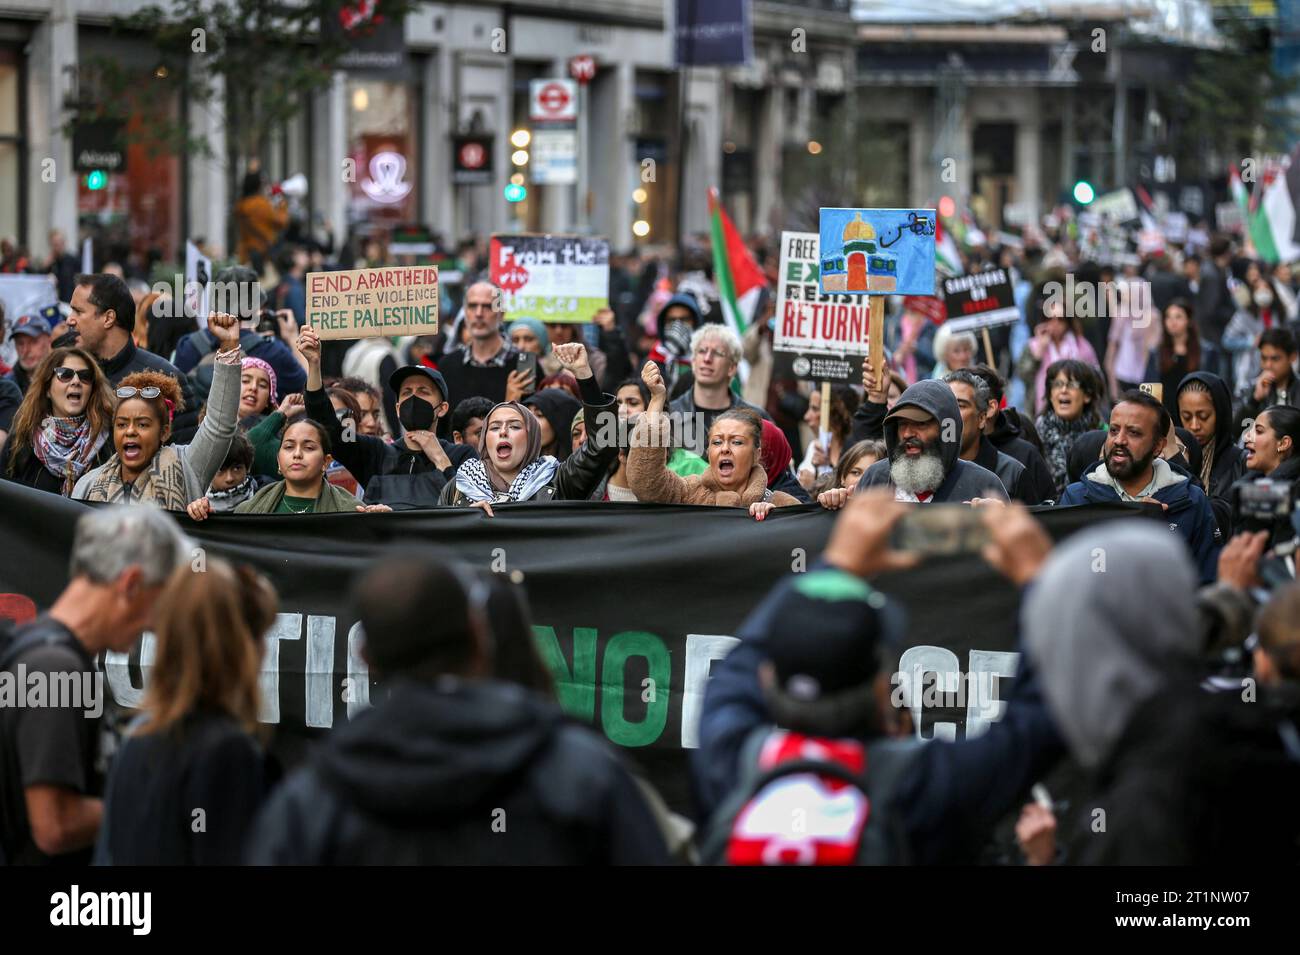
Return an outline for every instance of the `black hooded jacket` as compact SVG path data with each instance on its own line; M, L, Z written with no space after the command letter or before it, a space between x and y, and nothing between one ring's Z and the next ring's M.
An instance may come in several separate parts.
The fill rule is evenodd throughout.
M563 388L547 388L533 394L524 399L523 404L536 410L551 427L554 434L554 444L542 447L542 454L551 454L562 462L569 456L571 449L571 433L573 421L584 405ZM592 388L594 391L594 379L587 379L593 382Z
M1246 451L1235 444L1235 434L1233 429L1232 402L1229 388L1221 377L1210 372L1198 371L1186 375L1178 385L1180 394L1190 381L1199 381L1208 388L1215 411L1216 423L1214 438L1214 460L1211 466L1209 486L1204 490L1212 498L1227 499L1231 488L1245 473Z
M992 496L1007 501L1006 491L996 474L977 464L960 459L961 437L961 418L956 399L947 383L936 380L924 380L908 387L895 405L892 413L910 405L922 409L940 423L941 454L945 477L930 499L935 503L959 503L978 497ZM874 486L894 487L891 475L891 462L888 457L871 465L860 480L857 490L861 491ZM887 418L883 427L886 446L891 455L898 442L898 418ZM948 421L954 422L954 427L944 427Z
M1005 453L998 450L987 437L982 435L980 441L980 447L973 462L988 470L994 472L1002 483L1010 499L1029 505L1042 504L1043 500L1027 476L1027 470L1023 464Z
M662 834L635 782L609 746L589 730L569 722L557 706L515 685L443 677L436 683L396 680L388 698L335 731L307 765L292 775L263 808L248 844L248 861L254 864L392 865L517 864L656 864L669 862Z
M1055 486L1050 469L1038 448L1022 436L1021 418L1015 409L999 410L992 434L987 437L997 449L1023 464L1026 470L1023 480L1033 488L1040 502L1053 501L1056 496Z

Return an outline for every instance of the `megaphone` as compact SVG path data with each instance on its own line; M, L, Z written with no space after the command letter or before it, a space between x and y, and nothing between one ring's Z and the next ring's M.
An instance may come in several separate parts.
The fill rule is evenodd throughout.
M286 196L299 199L305 197L308 190L308 182L304 174L298 173L290 177L280 184L280 191Z

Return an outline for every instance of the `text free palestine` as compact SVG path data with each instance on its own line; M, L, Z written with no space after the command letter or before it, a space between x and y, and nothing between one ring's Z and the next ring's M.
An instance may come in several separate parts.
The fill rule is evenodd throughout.
M342 309L320 312L313 314L313 325L319 329L340 330L367 328L400 328L408 326L429 324L437 317L437 304L422 306L396 306L379 309L370 308Z

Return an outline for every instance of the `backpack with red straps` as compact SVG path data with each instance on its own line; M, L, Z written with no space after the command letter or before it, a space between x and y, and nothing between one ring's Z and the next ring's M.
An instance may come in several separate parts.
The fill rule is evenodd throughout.
M741 749L741 782L716 813L701 854L711 864L740 865L879 865L904 863L908 854L889 807L889 796L902 773L922 747L915 739L881 739L866 743L858 740L817 738L779 729L764 728L753 733Z

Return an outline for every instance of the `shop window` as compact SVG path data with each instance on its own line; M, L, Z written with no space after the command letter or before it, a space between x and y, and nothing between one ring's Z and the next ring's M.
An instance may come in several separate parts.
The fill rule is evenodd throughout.
M404 83L349 77L347 84L347 156L355 163L355 181L349 184L349 225L368 234L388 231L397 224L418 220L418 170L416 104L418 97L411 87Z

